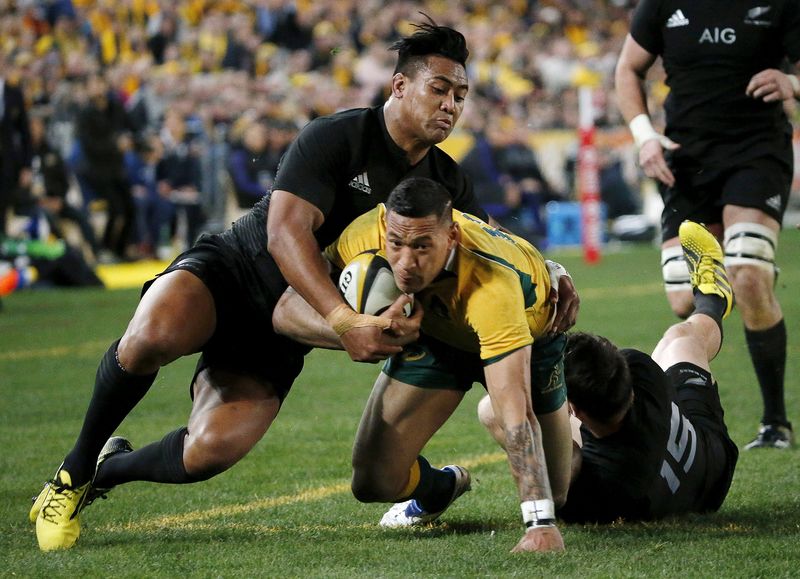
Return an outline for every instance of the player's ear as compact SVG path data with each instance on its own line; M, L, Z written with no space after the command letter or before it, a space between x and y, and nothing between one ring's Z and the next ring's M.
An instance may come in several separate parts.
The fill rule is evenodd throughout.
M451 222L448 234L448 245L450 249L459 243L461 236L461 232L459 226L456 221Z
M402 98L406 86L407 80L406 76L403 73L399 72L392 77L391 90L392 88L392 95L396 98Z

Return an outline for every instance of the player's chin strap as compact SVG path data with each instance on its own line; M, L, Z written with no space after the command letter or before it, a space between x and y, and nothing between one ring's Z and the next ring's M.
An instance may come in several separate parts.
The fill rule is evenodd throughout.
M378 327L384 330L390 329L392 324L392 320L388 318L357 313L345 304L340 304L326 316L326 320L339 337L353 328L366 327Z

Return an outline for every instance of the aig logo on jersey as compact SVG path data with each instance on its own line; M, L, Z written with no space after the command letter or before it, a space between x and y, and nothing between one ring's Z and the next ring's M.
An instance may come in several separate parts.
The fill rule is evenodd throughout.
M723 43L729 45L735 43L736 39L736 31L732 28L722 28L714 27L712 28L705 28L699 40L700 44L706 43L715 44Z

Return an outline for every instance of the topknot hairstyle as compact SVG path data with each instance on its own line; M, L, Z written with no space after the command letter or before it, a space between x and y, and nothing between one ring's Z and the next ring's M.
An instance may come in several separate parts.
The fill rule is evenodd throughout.
M434 55L439 55L454 61L466 67L466 61L469 55L464 36L456 30L445 26L438 26L428 15L420 12L429 22L416 23L412 25L417 29L412 35L402 38L391 45L389 49L398 51L398 59L394 74L401 73L411 77L423 65L427 56Z

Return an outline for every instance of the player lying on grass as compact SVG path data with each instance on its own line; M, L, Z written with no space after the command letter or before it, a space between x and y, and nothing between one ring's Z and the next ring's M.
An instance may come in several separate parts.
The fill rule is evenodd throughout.
M620 350L603 337L580 333L569 335L565 364L569 402L576 417L581 421L582 448L573 452L574 476L565 506L558 515L568 522L610 522L620 518L628 520L649 520L679 513L717 511L727 495L738 456L737 447L728 436L716 383L710 372L709 363L721 349L723 320L731 310L733 297L724 266L721 247L712 234L696 223L685 221L678 230L694 291L694 311L686 320L667 329L651 356L632 349Z
M386 203L353 221L326 251L327 258L340 269L363 251L382 250L392 268L397 286L424 308L420 340L388 360L376 382L365 409L354 443L352 491L361 502L396 502L381 519L381 525L391 527L418 525L437 519L452 502L470 488L470 475L463 467L452 465L436 470L418 453L452 413L475 381L485 384L519 494L523 518L527 530L513 551L563 551L563 540L555 522L555 506L565 500L570 475L572 444L563 375L564 334L550 332L556 306L550 299L551 278L543 257L528 241L502 232L472 216L453 209L448 192L436 182L423 178L410 178L396 186ZM340 347L337 336L305 302L290 290L277 305L273 318L276 331L315 346ZM576 295L572 305L563 304L573 323L578 304Z

